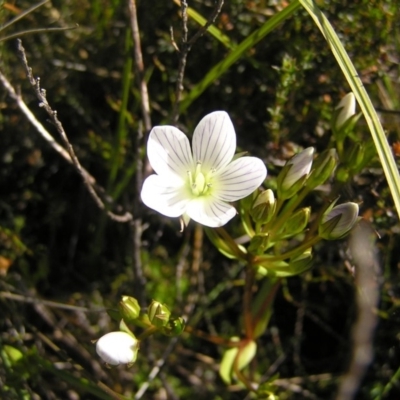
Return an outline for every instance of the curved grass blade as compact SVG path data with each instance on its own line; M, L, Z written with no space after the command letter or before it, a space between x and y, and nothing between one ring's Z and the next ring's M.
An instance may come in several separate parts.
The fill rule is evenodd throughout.
M398 213L400 218L400 178L398 169L378 116L358 74L352 62L329 21L317 6L313 0L300 0L301 4L311 16L329 44L334 55L353 92L362 111L368 125L385 175Z

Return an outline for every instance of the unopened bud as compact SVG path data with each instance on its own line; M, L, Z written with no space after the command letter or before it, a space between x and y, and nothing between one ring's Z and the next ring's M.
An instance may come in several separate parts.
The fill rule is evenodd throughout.
M288 199L298 192L303 186L311 169L313 158L314 148L309 147L291 158L287 163L278 176L277 180L278 186L278 198L283 199Z
M122 300L119 302L118 306L122 317L125 321L129 322L134 320L138 318L140 313L141 308L140 307L138 302L135 298L128 296L122 296Z
M291 258L289 262L289 268L293 275L297 275L309 269L312 265L313 260L312 259L312 249L310 248L301 254L301 255Z
M269 222L273 216L276 208L276 202L273 191L270 189L260 192L254 203L250 212L254 222L258 223L265 224Z
M337 130L341 129L344 125L355 113L356 105L356 101L353 92L350 92L344 96L336 107L337 113L334 123L334 125Z
M151 323L153 325L159 328L165 327L167 325L170 318L171 313L169 309L163 304L159 302L153 300L148 309L148 316Z
M101 337L96 343L96 352L106 363L111 365L130 364L134 363L136 360L139 347L139 341L134 336L124 332L117 331L115 332L111 332Z
M297 211L287 220L283 226L282 230L274 237L275 240L279 238L280 239L292 237L302 232L306 227L308 223L311 212L310 207L306 207L301 209Z
M352 202L348 202L334 207L330 207L325 213L319 226L319 236L324 239L328 240L332 240L339 239L345 236L352 228L356 222L358 216L359 208L357 204Z
M314 160L313 165L312 171L307 180L305 186L311 190L322 184L326 182L331 175L335 168L337 164L337 153L335 149L330 149L323 152Z
M172 318L168 321L167 325L162 328L162 333L163 333L168 336L178 336L184 331L185 327L185 322L183 318L181 317L177 317L179 318Z
M249 253L257 255L262 255L267 248L268 244L268 234L259 234L254 236L253 236L250 241L248 248Z

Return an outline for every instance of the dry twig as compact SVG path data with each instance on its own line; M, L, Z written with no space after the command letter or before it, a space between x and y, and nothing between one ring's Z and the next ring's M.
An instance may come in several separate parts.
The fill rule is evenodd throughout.
M192 47L196 42L207 30L215 21L221 10L225 0L218 0L214 8L205 25L200 28L190 39L188 39L187 16L187 9L188 5L186 0L180 0L182 19L182 38L180 47L178 47L172 37L172 42L175 48L178 48L179 54L179 62L177 79L175 93L175 101L171 118L173 126L177 124L179 117L179 108L183 87L183 80L187 61L187 57Z
M123 223L132 220L132 213L126 212L122 215L118 215L111 212L96 192L95 187L95 180L81 165L67 136L62 124L58 118L56 111L52 109L47 100L45 89L40 87L40 78L33 78L32 70L29 66L21 40L18 40L18 51L26 71L29 80L35 91L37 97L39 101L39 105L45 109L62 140L67 150L58 145L54 139L36 119L22 100L16 93L11 84L7 81L5 77L1 74L0 78L4 86L7 90L9 94L17 103L21 110L44 138L50 143L52 147L64 157L67 161L71 162L82 177L85 186L99 208L107 213L112 220Z

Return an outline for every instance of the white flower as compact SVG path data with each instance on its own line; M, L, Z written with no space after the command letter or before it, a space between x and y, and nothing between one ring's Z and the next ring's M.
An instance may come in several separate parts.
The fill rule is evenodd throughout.
M111 332L101 337L96 343L96 352L106 363L112 365L129 364L135 362L139 347L139 342L136 338L125 332L119 331Z
M235 208L228 203L244 198L258 188L265 179L267 172L264 164L260 159L253 157L242 157L232 161L236 147L236 136L233 125L227 113L222 111L217 111L205 116L196 127L193 136L193 155L191 151L189 141L185 134L173 126L157 126L152 129L148 140L147 151L150 163L156 174L150 176L145 180L141 194L143 202L149 207L168 217L182 217L187 224L190 218L206 226L213 227L219 227L225 224L237 214Z

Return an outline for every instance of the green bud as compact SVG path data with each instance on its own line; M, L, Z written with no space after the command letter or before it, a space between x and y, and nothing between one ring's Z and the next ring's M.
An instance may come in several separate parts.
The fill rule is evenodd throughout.
M362 143L358 142L351 141L351 143L349 139L350 144L345 142L345 150L342 161L353 174L357 173L363 165L364 158L365 154L365 147Z
M125 321L129 322L135 320L139 317L140 311L141 309L138 302L135 298L128 296L122 296L122 300L120 301L118 305L121 315L121 316Z
M309 269L312 265L313 260L312 259L312 248L308 249L303 253L299 256L294 257L290 259L289 266L289 268L293 275L297 275Z
M334 203L328 209L324 214L320 223L319 228L319 236L324 239L328 240L332 240L339 239L345 236L352 228L356 222L358 216L359 208L357 204L352 202L349 202L333 207Z
M259 193L259 191L258 189L246 197L240 200L241 204L241 205L245 211L250 211L254 202L254 201L257 197Z
M250 243L248 249L249 253L255 254L256 255L262 255L267 248L268 244L268 234L259 234L250 239Z
M296 211L285 223L282 228L273 239L275 240L279 240L290 237L294 236L302 232L306 227L308 223L310 217L311 211L311 207L306 207Z
M291 158L286 164L278 176L277 180L278 190L278 198L283 199L288 199L294 195L304 186L311 168L313 161L314 148L309 147Z
M311 190L322 184L326 182L331 175L335 168L337 164L337 153L335 149L330 149L324 151L317 157L313 163L313 167L311 172L306 182L305 186Z
M172 318L168 321L167 325L162 328L162 333L163 333L168 336L178 336L184 331L185 327L185 322L183 318L181 317L177 317L179 318Z
M262 224L268 223L272 218L274 214L276 207L276 202L273 191L269 189L259 193L254 203L250 212L254 222Z
M348 181L350 179L350 175L349 171L347 167L343 165L339 165L339 166L336 171L336 177L337 181L344 183Z
M150 321L153 326L160 328L164 327L168 324L170 317L171 313L169 309L163 304L157 301L153 300L148 309L148 316Z

